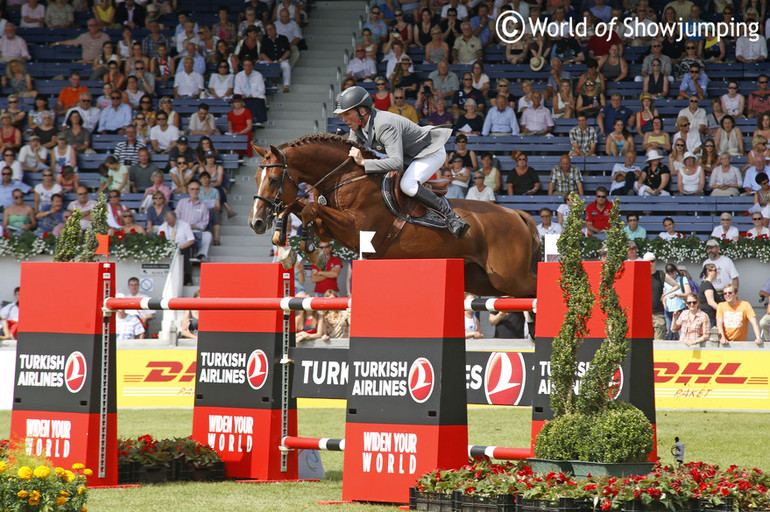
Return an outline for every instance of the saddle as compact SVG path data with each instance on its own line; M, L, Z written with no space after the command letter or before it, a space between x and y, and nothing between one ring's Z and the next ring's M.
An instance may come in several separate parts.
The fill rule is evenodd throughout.
M387 207L393 215L409 223L434 228L445 229L447 224L443 216L427 208L413 198L408 196L401 191L400 184L403 172L390 171L383 176L382 187L382 196ZM451 180L443 179L427 181L424 185L439 196L442 201L448 202L445 195Z

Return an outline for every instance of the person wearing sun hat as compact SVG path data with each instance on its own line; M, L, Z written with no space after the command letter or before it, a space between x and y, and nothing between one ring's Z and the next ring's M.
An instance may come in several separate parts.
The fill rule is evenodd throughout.
M634 188L640 196L649 195L662 195L666 196L670 195L667 189L670 179L670 170L665 164L660 161L664 158L655 150L649 150L646 160L647 164L643 169Z
M698 164L696 156L688 150L683 157L684 165L679 172L677 183L677 187L680 194L685 195L701 195L705 184L705 176L702 168Z

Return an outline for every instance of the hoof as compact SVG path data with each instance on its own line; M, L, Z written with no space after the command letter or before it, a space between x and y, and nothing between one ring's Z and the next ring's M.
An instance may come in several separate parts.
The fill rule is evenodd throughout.
M284 269L290 269L294 267L296 263L297 259L297 255L293 248L281 246L282 247L278 247L277 255Z
M317 256L315 265L319 269L325 270L328 262L329 260L328 256L325 251L320 251L320 254Z

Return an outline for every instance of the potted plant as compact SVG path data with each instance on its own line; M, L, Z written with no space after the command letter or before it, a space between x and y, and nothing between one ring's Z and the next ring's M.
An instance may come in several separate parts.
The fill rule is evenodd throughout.
M140 437L134 441L130 440L124 440L119 443L119 463L135 463L134 468L138 467L134 476L136 481L148 483L152 483L165 482L169 480L171 454L166 450L161 449L163 445L148 435Z
M627 245L627 237L619 220L619 201L615 201L610 213L610 226L605 232L608 255L602 267L599 295L600 308L606 316L606 336L582 378L579 390L576 385L577 366L576 355L586 333L586 324L594 304L594 295L582 264L582 225L584 202L576 195L572 198L574 203L558 245L562 259L560 284L567 307L564 321L558 336L554 339L551 360L551 375L552 385L551 404L555 417L543 427L536 440L535 457L542 459L570 461L572 473L580 474L614 471L620 476L637 472L647 473L652 467L651 462L641 466L607 466L643 462L653 447L653 434L651 425L642 412L632 405L618 403L612 400L612 380L628 353L626 312L621 306L613 284L622 275ZM586 468L580 461L603 463Z
M177 438L167 441L171 454L176 466L175 476L177 480L205 481L224 478L222 459L218 453L207 445L198 442L189 437L184 438Z

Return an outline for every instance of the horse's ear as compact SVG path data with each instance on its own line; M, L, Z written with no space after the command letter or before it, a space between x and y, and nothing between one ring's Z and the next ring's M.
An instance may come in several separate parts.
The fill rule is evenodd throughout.
M268 152L267 150L255 145L256 144L252 144L252 147L260 157L264 157Z
M279 149L272 145L270 147L270 153L277 155L279 155L280 151L279 153Z

